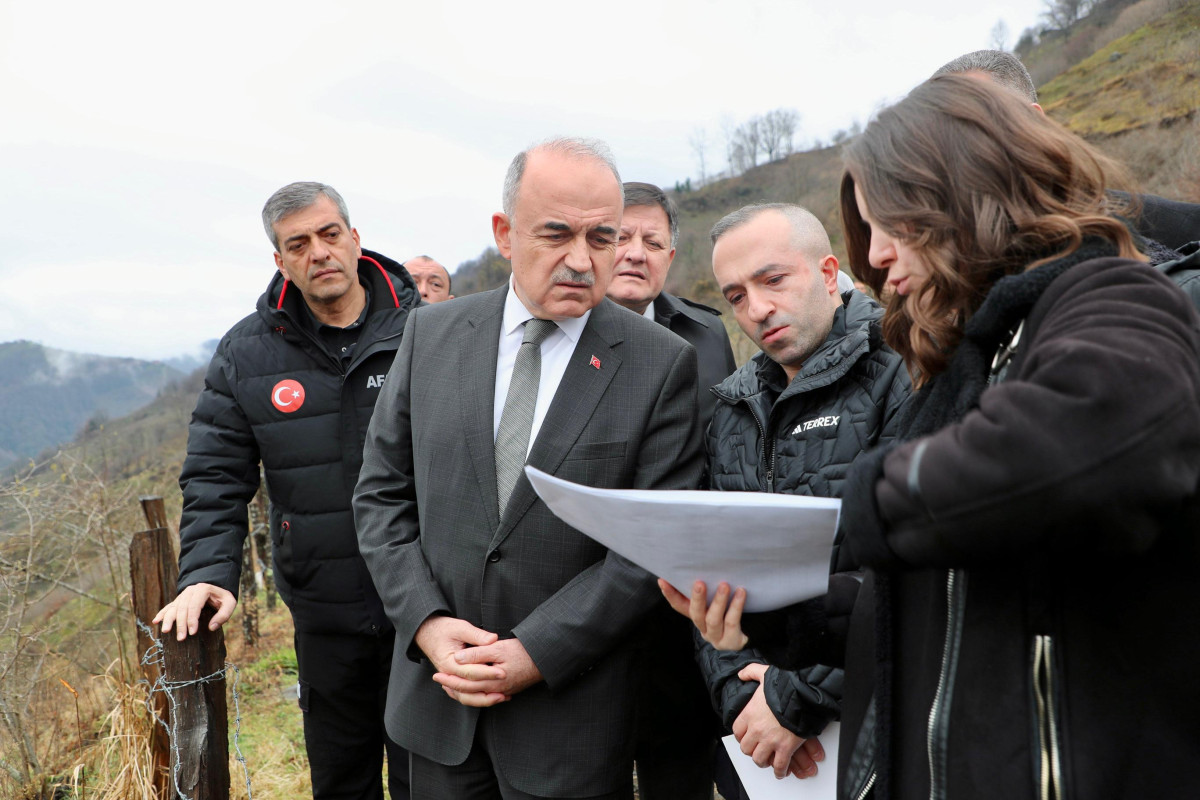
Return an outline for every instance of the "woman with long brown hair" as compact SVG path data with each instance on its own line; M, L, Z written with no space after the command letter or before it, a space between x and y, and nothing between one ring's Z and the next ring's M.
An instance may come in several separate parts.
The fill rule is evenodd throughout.
M1200 321L1179 289L1144 263L1108 189L1120 180L1120 170L1087 144L982 77L944 74L881 113L847 149L841 207L851 268L871 288L893 290L883 322L885 341L903 356L918 389L903 413L902 442L858 459L851 473L843 502L841 568L868 567L848 644L840 784L842 796L959 798L1200 796L1200 774L1193 763L1200 750L1200 590Z

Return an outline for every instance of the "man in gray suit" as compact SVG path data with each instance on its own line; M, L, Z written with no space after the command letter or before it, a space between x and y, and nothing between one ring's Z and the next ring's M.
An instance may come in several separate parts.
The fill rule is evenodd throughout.
M354 505L361 549L397 633L385 720L390 736L411 749L413 798L631 798L634 651L632 634L655 601L652 577L557 519L537 497L523 472L509 472L513 442L510 411L536 396L517 459L568 480L603 488L692 488L701 470L696 408L697 372L694 348L653 322L620 309L603 297L613 270L622 209L621 181L606 147L597 142L569 139L549 141L515 157L505 182L504 211L493 216L494 240L514 269L509 287L419 309L411 315L368 433ZM529 372L530 351L541 366Z

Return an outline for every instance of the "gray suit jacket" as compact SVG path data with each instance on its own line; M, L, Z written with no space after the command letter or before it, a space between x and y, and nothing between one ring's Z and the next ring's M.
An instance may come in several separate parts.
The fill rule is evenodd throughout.
M428 759L452 766L468 757L478 723L493 726L494 756L508 783L534 795L573 797L614 791L628 781L632 746L633 684L632 634L659 594L651 576L554 517L522 474L503 518L497 508L493 432L494 381L505 288L414 310L370 423L354 507L361 550L397 632L386 713L387 730L395 741ZM694 487L702 469L701 434L696 423L697 371L694 348L664 329L605 300L592 312L531 450L528 463L567 480L604 488L672 489ZM507 702L481 712L452 701L432 679L433 669L413 643L416 630L427 617L443 612L505 637L518 637L545 678Z

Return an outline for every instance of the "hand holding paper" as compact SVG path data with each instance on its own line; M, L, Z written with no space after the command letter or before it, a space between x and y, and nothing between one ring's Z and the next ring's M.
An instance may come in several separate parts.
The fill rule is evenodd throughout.
M748 638L742 631L740 625L741 615L745 604L746 592L740 587L730 595L730 586L724 582L718 585L711 605L706 605L708 594L704 581L696 581L693 585L690 599L660 577L657 583L665 598L674 610L692 621L703 638L717 650L740 650L747 646Z

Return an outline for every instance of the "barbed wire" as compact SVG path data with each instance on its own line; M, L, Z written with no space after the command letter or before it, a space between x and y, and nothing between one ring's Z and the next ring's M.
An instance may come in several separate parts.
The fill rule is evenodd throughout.
M185 800L192 800L179 785L179 772L181 768L181 758L177 735L178 703L175 692L184 688L208 683L226 678L231 669L234 673L230 689L235 713L233 742L237 761L241 764L245 781L248 800L253 800L250 776L246 759L240 747L241 718L239 696L237 689L240 678L240 670L236 664L226 661L222 669L208 675L185 681L167 681L165 674L165 655L161 640L155 636L153 630L139 619L136 626L153 642L142 656L140 663L143 667L153 665L158 666L159 676L152 686L145 678L138 681L149 685L145 705L153 720L167 731L172 759L172 782L177 796ZM153 707L153 696L160 693L166 696L170 710L170 723L163 720Z

